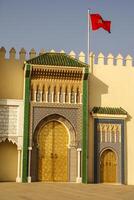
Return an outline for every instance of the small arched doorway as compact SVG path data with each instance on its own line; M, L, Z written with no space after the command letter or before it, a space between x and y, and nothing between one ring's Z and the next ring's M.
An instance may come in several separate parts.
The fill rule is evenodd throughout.
M42 127L37 136L38 154L38 180L41 181L61 181L65 182L68 181L68 153L67 149L68 141L68 134L67 130L63 124L57 121L49 121Z
M17 145L12 143L7 140L0 143L0 181L16 181L17 173Z
M117 180L117 161L116 154L110 149L108 149L104 151L101 156L100 161L100 182L111 183L115 183Z

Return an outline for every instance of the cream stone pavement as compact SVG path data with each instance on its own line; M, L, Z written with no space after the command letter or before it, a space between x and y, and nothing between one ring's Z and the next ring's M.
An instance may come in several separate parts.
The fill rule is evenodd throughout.
M32 184L24 183L20 184L16 183L9 183L1 182L0 185L0 200L52 200L102 200L133 200L134 198L134 186L117 185L103 184L84 184L64 183L42 183L44 182L36 183L30 183Z

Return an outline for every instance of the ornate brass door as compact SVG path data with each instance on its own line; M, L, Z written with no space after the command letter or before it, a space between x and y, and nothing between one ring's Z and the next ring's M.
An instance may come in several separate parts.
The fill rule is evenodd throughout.
M41 181L67 181L67 170L68 172L67 165L68 165L67 160L67 150L68 138L68 134L66 128L60 123L56 121L52 121L52 122L47 123L41 130L38 135L39 156L38 169L38 179Z
M116 182L116 165L117 167L116 157L115 153L111 150L107 150L105 151L104 151L101 157L100 164L100 181L103 182L111 183Z

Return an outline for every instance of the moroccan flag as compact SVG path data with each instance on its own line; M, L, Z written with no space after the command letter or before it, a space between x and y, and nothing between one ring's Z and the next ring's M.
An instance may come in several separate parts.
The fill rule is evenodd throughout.
M90 14L90 17L92 26L92 30L94 31L100 29L98 28L102 28L110 33L112 32L110 32L111 26L111 21L107 21L103 20L103 19L100 14Z

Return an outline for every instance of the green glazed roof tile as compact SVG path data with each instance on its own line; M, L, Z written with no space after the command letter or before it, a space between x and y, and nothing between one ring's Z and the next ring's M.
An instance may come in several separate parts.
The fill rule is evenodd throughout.
M49 52L51 53L45 53L29 60L26 62L30 64L41 65L58 66L62 66L79 67L88 67L88 65L64 53L55 53Z
M127 113L123 108L119 107L120 108L114 107L95 107L92 109L92 113L97 114L106 114L121 115L127 115Z

